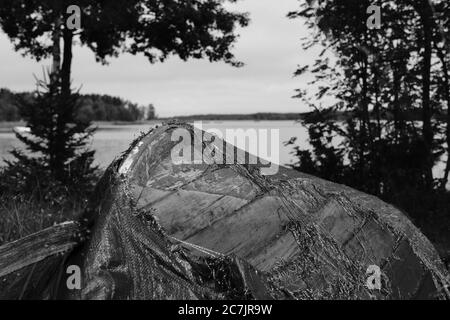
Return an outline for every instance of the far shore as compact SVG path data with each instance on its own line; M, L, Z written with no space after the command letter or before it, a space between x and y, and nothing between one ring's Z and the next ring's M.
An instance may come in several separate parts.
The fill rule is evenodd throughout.
M259 113L257 114L221 114L199 115L180 116L172 117L165 117L151 120L133 121L130 122L126 121L93 121L93 125L98 127L107 126L145 125L173 120L186 121L227 121L275 121L290 120L294 121L302 118L302 114L298 113ZM8 133L12 132L14 127L26 127L26 121L14 121L10 122L0 121L0 133Z
M304 120L309 121L314 119L308 119L315 114L312 112L305 112L303 113L264 113L242 114L210 114L188 115L168 117L160 117L152 120L126 121L115 120L113 121L93 121L93 125L102 129L102 127L124 126L131 125L150 125L173 120L177 120L185 122L202 121L299 121ZM24 121L6 122L0 122L0 133L8 133L12 132L14 127L21 126L23 127L27 125ZM335 111L332 115L328 114L327 118L331 118L337 121L343 121L347 120L353 116L351 112L339 111ZM414 121L421 121L420 115L415 112L411 112L405 120ZM392 115L387 114L382 117L382 120L392 120ZM444 121L445 119L444 115L438 115L434 117L439 121ZM371 119L375 119L373 114L371 114Z

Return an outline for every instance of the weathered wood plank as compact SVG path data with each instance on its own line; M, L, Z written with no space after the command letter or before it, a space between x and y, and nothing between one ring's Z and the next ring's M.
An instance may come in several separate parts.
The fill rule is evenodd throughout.
M140 206L149 208L169 235L222 254L234 254L277 279L277 286L286 287L299 298L356 298L365 299L373 294L366 286L366 271L370 265L377 265L388 277L379 298L422 298L449 297L448 291L441 290L448 282L448 274L433 246L402 212L378 199L352 189L281 167L278 173L272 176L260 176L259 165L242 166L240 160L228 165L214 164L205 170L204 164L174 165L168 150L174 145L169 142L173 131L182 128L192 132L193 128L186 124L174 123L160 128L140 140L139 155L135 157L126 181L130 189L141 187L138 199ZM240 206L232 206L216 196L232 197L248 200L247 204ZM201 153L206 143L201 146L192 145L194 152ZM402 238L407 249L399 250L399 242ZM161 198L161 192L172 192ZM191 176L198 169L199 175ZM411 269L410 265L422 266ZM188 138L184 143L191 144ZM397 297L393 292L400 293Z
M0 247L0 278L51 256L68 251L77 245L79 241L80 225L72 221L56 225L18 240L4 245Z

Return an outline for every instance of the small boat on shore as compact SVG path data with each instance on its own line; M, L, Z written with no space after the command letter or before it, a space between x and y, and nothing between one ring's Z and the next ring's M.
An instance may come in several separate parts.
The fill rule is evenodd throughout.
M205 299L209 298L306 299L450 299L448 273L434 247L403 213L373 196L283 167L278 167L278 173L270 176L261 176L262 162L247 165L234 156L235 163L217 163L216 155L203 152L212 141L196 145L189 141L173 141L173 132L182 129L194 136L199 132L189 125L173 122L154 129L138 138L108 169L98 185L94 196L73 236L59 242L53 239L53 250L32 261L47 263L59 252L67 252L64 261L57 264L63 271L69 266L79 266L82 280L80 289L68 290L64 279L58 282L51 276L44 281L46 298L83 299ZM198 163L177 163L173 161L173 149L181 143L186 144L182 150L192 150L192 157L203 155L203 161ZM234 146L220 140L214 140L214 144L223 144L226 155L232 152L239 154ZM25 297L36 297L37 287L25 291ZM15 272L19 267L30 272L26 264L16 262ZM225 278L233 290L221 287ZM7 251L0 247L0 257ZM64 246L70 238L71 246Z
M17 126L13 128L13 132L21 134L27 134L31 133L31 129L29 127Z

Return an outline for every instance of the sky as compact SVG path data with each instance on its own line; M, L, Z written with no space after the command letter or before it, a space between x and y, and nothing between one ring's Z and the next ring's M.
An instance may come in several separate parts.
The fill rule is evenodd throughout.
M72 74L74 87L81 87L81 93L94 93L114 95L144 105L153 103L159 117L195 114L216 113L222 114L266 112L303 112L309 110L298 100L292 98L295 89L304 86L305 79L294 78L293 73L297 66L312 62L316 59L313 52L302 51L300 39L309 33L301 20L291 20L286 18L287 13L298 8L299 4L298 0L242 0L232 6L233 10L245 12L249 12L251 21L249 27L237 30L240 36L233 51L237 59L245 63L243 68L235 68L222 62L212 63L205 60L192 60L184 62L174 56L163 63L150 64L145 57L124 54L117 58L110 59L110 65L104 66L96 62L93 54L87 48L75 47ZM5 87L15 91L29 91L35 89L35 80L33 75L41 76L43 68L50 65L50 60L37 62L14 51L12 45L6 35L0 29L0 88Z

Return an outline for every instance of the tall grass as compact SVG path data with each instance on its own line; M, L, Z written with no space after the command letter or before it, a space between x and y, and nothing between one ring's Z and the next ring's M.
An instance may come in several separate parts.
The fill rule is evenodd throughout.
M62 206L56 206L53 204L31 197L19 196L13 197L5 195L0 197L0 245L22 238L58 223L74 219L79 212L81 206L73 211L69 208Z
M48 227L65 221L76 220L82 213L101 173L99 172L85 180L77 180L69 184L56 181L46 172L36 167L30 167L22 165L11 166L0 168L0 245L19 239Z

